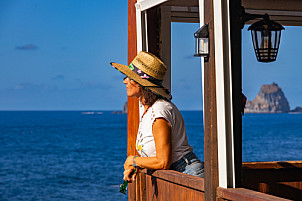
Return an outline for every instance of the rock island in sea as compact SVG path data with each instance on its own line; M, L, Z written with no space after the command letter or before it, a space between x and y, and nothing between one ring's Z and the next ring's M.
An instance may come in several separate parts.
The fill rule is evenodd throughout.
M302 112L302 108L298 106L295 110L290 110L290 108L289 103L282 90L276 83L273 83L269 85L262 85L262 86L258 94L255 99L251 101L247 101L247 103L245 109L245 113L279 113L298 112Z

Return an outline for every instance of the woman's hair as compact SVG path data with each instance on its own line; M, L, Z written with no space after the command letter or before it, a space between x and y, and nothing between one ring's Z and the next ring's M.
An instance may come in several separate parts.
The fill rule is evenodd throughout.
M146 88L141 86L140 89L140 95L141 93L140 100L141 102L146 105L151 106L156 102L156 100L160 99L164 99L160 96L155 94Z

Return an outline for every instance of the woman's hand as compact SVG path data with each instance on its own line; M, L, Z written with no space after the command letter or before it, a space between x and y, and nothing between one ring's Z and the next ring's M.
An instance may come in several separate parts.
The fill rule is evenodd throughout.
M134 168L132 165L132 168L129 168L124 171L124 178L122 179L129 181L130 183L135 180L136 176L138 172L138 168ZM135 171L134 173L132 172Z
M133 160L134 156L130 155L132 156L129 156L126 160L124 164L124 169L126 170L130 168L134 168L133 165Z

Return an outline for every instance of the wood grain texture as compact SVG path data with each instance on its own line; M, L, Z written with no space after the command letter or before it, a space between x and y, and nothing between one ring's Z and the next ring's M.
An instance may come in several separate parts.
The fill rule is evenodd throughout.
M300 0L242 0L242 5L247 9L260 9L273 10L277 10L282 11L280 10L291 11L302 11L302 1Z
M245 169L282 169L287 168L285 169L296 168L302 168L302 161L272 161L270 162L245 162L242 164L242 168Z
M134 98L128 97L128 108L127 119L128 117L127 126L127 155L136 155L135 143L139 122L139 121L138 99ZM136 27L136 11L135 6L136 0L128 0L128 63L130 63L136 55L137 54ZM131 200L136 200L136 182L128 185L128 199Z
M234 152L235 174L235 187L240 187L241 183L241 175L242 153L242 118L241 114L242 110L242 60L241 29L240 15L241 7L241 0L231 0L230 3L230 27L231 49L231 64L232 86L232 95L233 117L233 132Z
M142 172L155 178L161 179L166 181L184 186L200 191L204 191L204 178L201 178L194 176L189 175L175 171L171 170L157 170L153 171L145 169Z
M242 188L229 188L227 189L218 187L217 190L217 194L218 198L228 200L233 200L256 201L288 201L288 199L281 198L274 196L266 194L259 192L254 191Z
M287 1L281 0L242 0L242 4L245 8L247 13L263 14L268 13L270 17L270 19L278 22L284 26L302 26L302 19L301 15L302 7L302 1L300 0L285 0ZM247 23L250 24L256 22L256 20L252 20Z
M242 176L242 187L253 190L289 199L296 200L302 200L302 161L289 161L287 162L263 162L243 163Z
M216 189L218 186L218 157L217 134L217 117L216 94L216 84L215 61L215 57L214 24L213 0L204 0L205 16L205 23L209 23L209 40L210 52L209 61L204 63L204 149L205 171L205 200L210 201L216 200Z
M157 6L147 10L147 19L148 45L148 52L150 52L158 57L159 57L159 23L160 19L159 15L159 7Z
M189 188L188 187L169 182L153 176L147 174L146 177L147 200L156 200L171 201L169 200L178 201L194 201L198 200L203 201L204 199L204 192Z
M128 97L128 113L127 115L128 119L127 123L128 129L128 138L127 142L128 142L127 150L128 156L131 155L136 155L135 142L138 128L139 124L139 110L138 99L136 98ZM136 13L135 6L136 0L128 0L128 64L132 63L131 62L137 54L136 37L136 18L135 11Z
M198 7L199 5L199 1L197 0L170 0L166 2L162 5L167 6L181 6L194 7Z

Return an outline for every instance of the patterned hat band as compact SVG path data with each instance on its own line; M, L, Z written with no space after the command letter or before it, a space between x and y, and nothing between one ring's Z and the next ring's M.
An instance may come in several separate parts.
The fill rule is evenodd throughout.
M159 85L159 87L162 87L162 84L163 80L160 80L153 77L149 75L140 69L136 67L133 63L130 63L129 68L130 69L138 75L143 79L145 79L152 83L156 85Z

